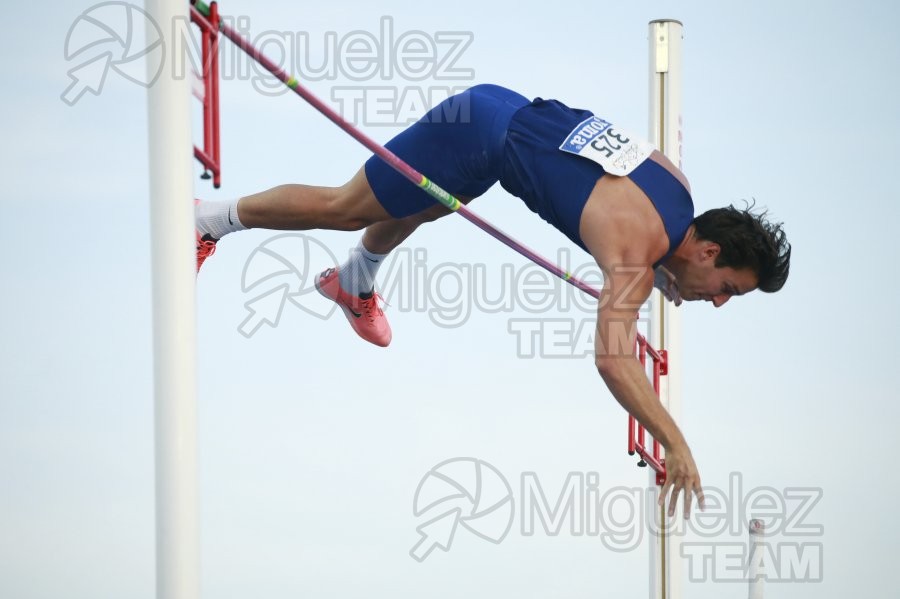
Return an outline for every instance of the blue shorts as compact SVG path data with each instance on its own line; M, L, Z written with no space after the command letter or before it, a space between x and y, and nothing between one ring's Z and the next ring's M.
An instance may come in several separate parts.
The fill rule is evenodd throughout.
M473 87L440 103L421 119L389 141L385 146L400 158L448 192L457 197L477 197L485 193L501 176L508 125L514 113L530 101L516 92L495 85L485 84ZM377 200L393 218L401 218L417 213L436 205L437 201L397 172L378 157L374 156L365 163L365 174Z

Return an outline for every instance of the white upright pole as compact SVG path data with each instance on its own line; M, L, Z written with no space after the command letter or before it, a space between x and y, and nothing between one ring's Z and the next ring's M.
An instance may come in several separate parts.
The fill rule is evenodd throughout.
M763 599L764 593L765 566L763 562L764 552L764 540L765 530L764 521L757 519L752 519L749 525L748 577L749 583L749 599Z
M649 23L649 100L649 138L676 166L682 167L682 23L674 20L656 20ZM666 302L658 290L652 294L648 341L656 348L666 350L668 357L668 375L661 378L660 398L663 404L677 423L680 419L681 405L681 374L682 364L680 315L671 303ZM658 517L659 529L650 550L650 599L680 599L682 582L681 535L671 533L678 529L682 511L680 505L675 518L669 520L661 509ZM650 472L651 486L655 486L655 472Z
M164 34L166 61L160 77L148 89L150 208L153 302L156 498L156 594L158 599L196 599L199 595L199 551L198 526L196 424L195 242L193 238L192 155L190 112L190 80L173 76L175 24L188 23L188 2L184 0L147 0L145 9Z

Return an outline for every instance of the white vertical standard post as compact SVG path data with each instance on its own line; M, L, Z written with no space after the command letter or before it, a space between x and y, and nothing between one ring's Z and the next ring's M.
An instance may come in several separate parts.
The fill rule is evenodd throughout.
M674 20L657 20L649 22L649 97L649 139L675 164L681 167L682 149L681 83L682 75L682 24ZM668 357L668 375L661 378L660 395L661 401L676 422L680 421L681 395L681 371L682 365L680 316L672 304L664 300L659 291L654 291L650 303L651 312L647 340L656 348L666 350ZM670 520L661 508L658 518L658 535L652 535L650 563L650 599L680 599L682 579L681 536L671 534L672 529L677 530L682 511L680 504L675 517ZM655 473L650 471L650 485L655 488Z
M765 572L765 567L763 561L765 550L764 542L765 528L763 521L758 519L752 519L749 525L748 569L749 591L749 599L763 599Z
M174 61L184 57L174 56L176 24L188 23L188 2L184 0L147 0L145 9L164 34L165 64L159 77L148 89L149 167L154 359L156 506L156 595L158 599L196 599L199 595L199 534L198 530L196 408L195 251L192 190L192 149L190 111L191 86L187 77L175 77Z

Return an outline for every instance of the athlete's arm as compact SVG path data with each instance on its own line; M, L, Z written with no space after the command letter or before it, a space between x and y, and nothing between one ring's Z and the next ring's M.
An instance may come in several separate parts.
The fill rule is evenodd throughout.
M595 344L595 360L597 369L617 401L666 448L667 479L660 496L660 503L664 502L670 489L669 513L674 514L678 493L684 489L684 513L689 514L693 493L703 503L699 474L685 439L672 418L662 406L634 352L637 332L637 313L652 291L655 279L653 264L663 256L668 246L664 225L651 203L635 184L625 178L604 176L597 183L582 213L580 231L582 239L604 274L604 287L600 297Z
M637 312L648 297L653 286L653 271L649 268L642 268L643 272L635 272L639 267L615 267L606 273L598 314L597 334L595 340L595 362L599 372L617 400L658 440L668 449L686 443L676 424L657 398L640 363L636 359L634 350L637 331Z
M634 353L637 330L636 314L653 289L655 276L652 267L648 265L641 267L613 267L605 269L605 280L598 310L597 333L595 340L595 360L597 369L616 400L666 448L667 479L660 495L661 504L672 490L668 513L673 516L679 493L684 490L684 515L689 518L692 500L695 493L703 509L703 497L699 474L685 439L674 421L661 404Z

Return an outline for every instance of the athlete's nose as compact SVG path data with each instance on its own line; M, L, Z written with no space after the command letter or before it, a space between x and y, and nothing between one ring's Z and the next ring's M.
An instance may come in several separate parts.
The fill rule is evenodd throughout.
M722 306L729 301L731 295L721 294L712 297L712 302L717 309Z

